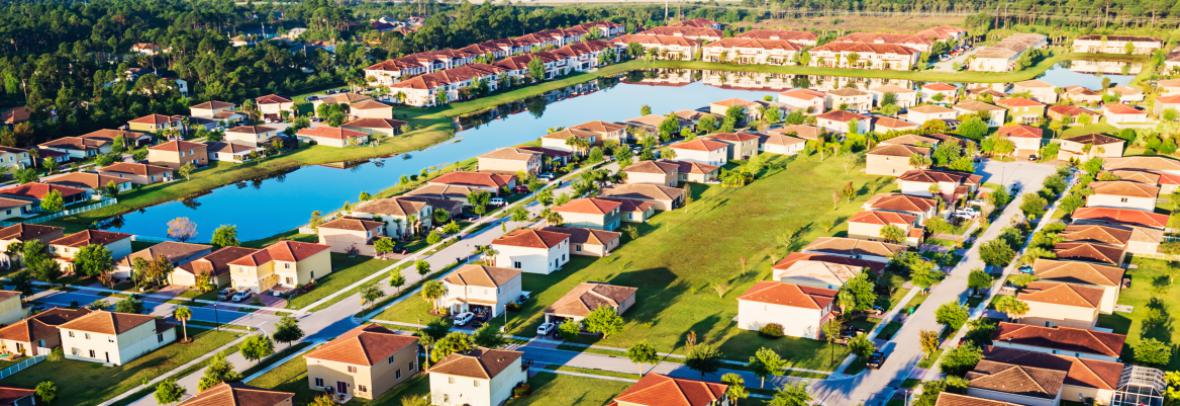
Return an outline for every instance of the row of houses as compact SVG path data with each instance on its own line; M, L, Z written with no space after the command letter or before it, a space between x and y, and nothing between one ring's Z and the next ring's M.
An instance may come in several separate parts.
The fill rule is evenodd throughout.
M981 47L970 57L967 65L969 70L973 71L994 72L1003 72L1015 70L1018 60L1029 51L1037 49L1042 49L1048 46L1048 39L1045 35L1030 33L1015 33L994 44Z

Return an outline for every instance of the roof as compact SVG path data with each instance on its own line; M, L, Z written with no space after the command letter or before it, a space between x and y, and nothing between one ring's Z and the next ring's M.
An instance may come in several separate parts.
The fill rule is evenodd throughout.
M485 158L528 161L534 159L540 159L543 155L542 153L534 151L513 147L506 147L497 149L481 155L478 157Z
M429 373L436 373L461 376L473 378L490 380L522 357L524 353L517 351L484 348L480 347L470 351L461 353L453 353L430 368Z
M399 197L376 199L363 202L354 207L352 211L355 213L363 213L403 217L408 217L420 213L422 208L428 206L426 202Z
M907 171L898 177L899 180L928 183L945 182L961 184L980 184L981 177L978 175L962 172L940 170L920 169Z
M100 168L100 171L107 172L124 173L141 176L147 176L174 172L171 168L163 166L139 163L127 162L117 162L105 167Z
M866 153L869 155L878 155L904 157L909 157L913 155L927 155L931 152L929 148L898 144L881 144Z
M975 397L948 392L940 392L936 401L935 406L1021 406L1017 404L994 400Z
M410 346L417 346L418 338L414 336L398 334L382 326L375 324L365 324L352 329L345 333L305 354L305 358L311 358L338 362L355 365L372 366L379 362L385 362L391 356ZM418 355L416 350L413 355Z
M833 290L774 281L758 281L737 299L742 300L793 307L821 310L829 307L833 302L838 292Z
M650 406L706 406L713 405L725 398L728 386L724 384L683 378L675 378L653 372L645 375L638 381L615 397L612 405L624 402L631 404Z
M599 246L608 246L617 243L621 238L622 234L618 232L602 230L593 228L577 227L555 227L552 226L543 228L544 230L567 234L570 235L570 244L579 244ZM626 201L619 201L621 205Z
M522 271L511 268L494 267L476 264L466 264L445 276L443 279L446 283L454 285L489 287L493 288L501 286L512 280L520 277Z
M174 140L159 144L149 147L149 149L154 150L177 152L181 150L200 149L206 148L205 143L194 142L179 140Z
M957 90L957 87L946 83L936 82L928 83L921 86L924 89L934 91L940 91L944 92Z
M384 222L348 217L340 217L319 225L318 227L322 228L355 231L368 231L375 230L383 226Z
M992 362L1021 365L1033 368L1058 371L1065 373L1064 383L1068 385L1110 390L1116 389L1124 367L1123 363L1086 358L1081 358L1038 352L991 346L984 348L983 359Z
M84 188L94 190L99 190L112 183L116 184L129 183L132 181L126 178L89 172L70 172L64 174L53 176L44 180L45 183L61 185L79 188Z
M1125 272L1123 268L1086 262L1059 260L1040 258L1033 263L1033 273L1041 280L1052 282L1070 283L1097 286L1120 286Z
M1125 223L1131 225L1136 225L1153 228L1162 229L1166 227L1168 219L1167 215L1140 210L1102 207L1082 207L1075 210L1071 215L1074 220L1095 221L1099 221L1117 223Z
M521 228L512 231L499 237L492 241L492 245L500 245L547 249L555 247L568 240L570 235L550 231L540 230L529 228Z
M638 288L594 282L583 282L576 286L552 304L545 309L545 313L568 317L585 317L592 311L603 306L608 306L620 312L624 303L634 299Z
M1103 293L1102 289L1058 282L1047 282L1037 281L1029 284L1025 291L1017 295L1019 300L1076 307L1091 308L1097 308L1100 304Z
M1071 327L1059 326L1048 327L1036 325L1000 322L993 340L1022 345L1053 349L1071 353L1082 352L1103 355L1116 358L1121 356L1126 339L1125 335Z
M851 216L847 221L852 222L879 225L901 224L906 226L913 225L916 221L916 217L912 215L893 212L881 211L861 211Z
M131 234L98 230L88 229L67 235L49 242L50 245L56 245L72 247L81 247L92 244L101 245L107 245L125 239L133 237Z
M267 95L262 96L255 98L256 104L270 104L287 103L291 103L293 100L272 93Z
M926 114L939 114L954 113L954 110L943 106L926 104L927 105L919 105L911 107L907 110L910 112L916 112Z
M0 404L7 405L15 405L17 401L27 398L32 398L36 396L36 390L11 386L0 386Z
M219 249L194 260L177 266L193 274L220 275L229 271L229 263L237 259L253 254L260 250L251 248L230 246Z
M1032 88L1054 88L1055 86L1045 81L1036 79L1032 79L1013 83L1013 87Z
M11 195L5 197L25 197L38 200L42 199L52 191L56 191L64 197L69 197L86 193L84 189L64 185L39 182L29 182L0 189L0 195Z
M875 195L865 204L872 209L877 210L899 211L906 212L927 212L938 205L934 199L897 193L893 194L883 194Z
M1106 145L1125 142L1124 140L1102 134L1087 134L1063 139L1067 141L1084 144L1099 145Z
M1124 254L1124 249L1116 246L1106 244L1087 242L1062 242L1054 245L1054 252L1057 258L1066 259L1072 259L1093 261L1116 265L1121 264Z
M678 142L670 145L671 149L676 149L702 151L710 151L723 150L728 148L728 144L721 142L711 140L703 137L687 141Z
M65 228L54 226L50 226L32 223L18 223L6 227L0 228L0 240L5 240L28 241L46 236L60 235Z
M654 184L621 184L606 189L602 191L602 197L621 199L656 200L674 200L679 198L685 194L685 189Z
M588 198L580 198L571 200L565 204L553 208L553 211L558 212L576 213L598 215L604 215L618 209L622 205L619 201L599 198L592 197Z
M1180 161L1169 157L1159 156L1141 156L1131 156L1104 158L1104 168L1108 170L1123 169L1136 169L1166 171L1180 171Z
M870 269L876 272L881 271L884 267L882 263L850 258L843 256L818 253L792 252L785 257L774 264L772 268L778 270L785 270L790 268L800 262L827 263Z
M1082 241L1103 243L1113 245L1124 245L1132 239L1133 229L1129 227L1097 224L1074 224L1066 227L1059 235L1067 242L1078 242Z
M1096 113L1083 107L1072 105L1053 105L1048 108L1049 113L1072 117L1084 115L1093 115Z
M1120 103L1107 103L1103 105L1103 110L1111 114L1126 115L1134 115L1145 114L1145 111L1133 106Z
M186 259L202 252L208 251L212 249L212 245L199 244L171 241L165 241L133 253L119 260L120 263L124 263L130 266L135 259L142 259L150 261L156 258L163 257L175 262L179 260Z
M226 133L233 133L256 134L262 134L276 131L276 129L271 127L264 126L258 125L241 125L225 130Z
M969 382L967 387L1045 399L1056 399L1064 383L1066 374L1061 371L995 361L984 359L977 364L974 369L966 374L966 378Z
M147 323L156 322L156 317L149 315L111 312L103 310L96 310L58 325L60 329L68 329L102 334L117 335Z
M1022 138L1041 139L1043 136L1043 129L1027 125L1019 124L1010 124L1002 127L997 130L997 135L1018 138Z
M1032 107L1044 106L1044 104L1031 99L1020 97L1011 97L1007 98L1003 98L994 100L995 104L1007 108Z
M296 241L284 240L275 243L263 249L258 250L249 255L230 261L229 265L257 266L274 260L288 262L298 262L325 251L329 250L331 247L327 245Z
M639 161L623 169L624 172L655 173L656 174L676 174L679 170L679 165L675 162L643 160L645 161Z
M869 117L855 113L843 110L833 110L816 116L817 119L823 119L841 122L847 122L855 120L867 120Z
M605 133L625 130L627 126L620 124L607 122L599 120L587 122L572 126L569 128L574 129L588 131L599 133Z
M971 99L959 102L953 106L959 109L978 112L983 111L999 111L1004 110L1004 108L977 100L969 100Z
M874 127L880 129L882 128L894 130L913 129L919 128L919 125L914 123L885 116L874 116Z
M824 129L819 127L804 125L787 125L780 128L770 130L769 133L773 134L777 133L790 135L793 134L800 138L810 140L814 140L823 135L827 131Z
M0 339L32 343L44 338L59 337L57 326L91 312L86 308L75 309L56 307L35 314L0 328Z
M1096 194L1100 194L1131 197L1146 198L1156 198L1159 193L1159 188L1155 186L1136 182L1119 180L1117 181L1096 181L1089 184L1090 189Z
M855 88L845 87L828 91L828 95L833 95L841 97L848 97L867 96L871 94L869 92L857 89Z
M437 184L449 184L469 186L493 188L497 189L508 186L514 179L514 175L509 174L486 172L458 171L443 174L429 181L428 183Z
M368 99L359 101L350 104L350 109L359 110L367 110L388 109L392 109L392 106L372 99Z
M130 123L137 123L159 125L180 122L182 118L176 114L172 116L159 114L149 114L147 115L135 118L128 121Z
M340 140L364 137L368 135L363 132L345 128L326 126L320 126L301 129L297 132L298 136L317 138L336 139Z
M706 37L723 37L722 31L711 27L687 26L657 26L642 32L646 34L658 35Z
M755 29L735 35L736 37L743 38L779 39L791 41L796 40L814 41L818 38L814 33L806 31L793 31L785 30L763 29Z
M683 161L661 160L661 162L677 164L679 173L700 174L711 174L719 170L720 166L701 163L694 161Z
M232 108L236 106L232 103L222 101L212 100L190 106L190 108L203 109L221 109Z
M223 382L207 389L193 397L180 403L179 406L274 406L291 402L295 394L292 392L288 392L257 388L236 382Z
M758 140L760 138L758 135L746 132L721 132L712 134L705 138L712 140L715 140L723 142L741 142Z
M906 250L905 245L894 244L877 241L864 240L860 239L839 237L821 237L804 247L804 251L849 255L868 255L890 257Z
M778 93L780 97L785 97L803 100L825 99L826 95L825 93L820 91L806 88L797 88Z
M905 46L894 44L884 44L857 42L829 42L829 43L813 48L811 52L834 52L847 53L870 54L884 54L907 55L913 55L919 53L917 50Z

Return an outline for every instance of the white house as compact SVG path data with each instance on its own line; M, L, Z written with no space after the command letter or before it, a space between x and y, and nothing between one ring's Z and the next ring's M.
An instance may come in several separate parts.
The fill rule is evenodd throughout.
M738 327L745 330L758 330L773 323L781 326L785 335L819 340L822 335L822 326L832 315L837 291L774 281L759 281L738 298Z
M526 371L522 364L523 352L479 347L470 351L451 354L429 369L431 404L438 406L499 406L512 397L512 392L515 387L528 381Z
M1159 193L1159 187L1132 181L1117 180L1115 181L1096 181L1088 184L1092 192L1087 198L1086 207L1103 207L1133 209L1148 211L1154 211Z
M177 336L175 326L150 315L111 312L103 310L97 310L59 325L63 352L66 359L100 363L110 366L119 366L175 341Z
M440 306L449 309L452 314L479 309L486 310L492 318L505 312L507 304L517 301L521 294L521 271L516 269L495 267L473 264L463 266L444 277L442 281L447 291L446 295L440 299Z
M793 89L779 93L777 102L790 110L799 110L809 114L817 114L825 111L826 94L820 91L809 89Z
M704 138L697 138L695 139L681 142L670 145L670 147L675 154L675 159L698 162L713 165L724 165L728 159L728 150L729 144Z
M495 266L518 269L524 272L539 274L549 274L557 271L569 261L569 235L550 231L522 228L508 233L492 241L491 245L495 253Z
M834 133L841 134L845 134L855 127L856 132L862 134L869 132L871 129L871 117L866 116L851 112L842 110L834 110L816 116L816 122L817 126Z

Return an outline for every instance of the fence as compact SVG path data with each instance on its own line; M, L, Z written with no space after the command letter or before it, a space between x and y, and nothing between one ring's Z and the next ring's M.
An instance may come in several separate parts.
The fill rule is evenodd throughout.
M0 380L3 380L45 360L48 357L45 355L40 355L25 359L0 371Z
M56 213L53 213L29 219L14 221L1 221L0 225L7 226L18 223L42 223L63 217L81 213L92 210L109 206L118 203L118 199L113 197L105 197L98 201L80 206L71 207Z

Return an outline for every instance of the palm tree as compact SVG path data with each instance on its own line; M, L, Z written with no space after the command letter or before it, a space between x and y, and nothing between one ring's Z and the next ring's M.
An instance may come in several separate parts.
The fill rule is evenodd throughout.
M432 312L437 312L437 308L438 300L445 295L447 291L445 286L439 280L432 280L425 283L422 287L421 296L430 303Z
M187 334L187 320L191 319L192 315L191 310L186 306L178 306L174 311L174 317L182 323L182 327L183 341L186 342L188 341Z

